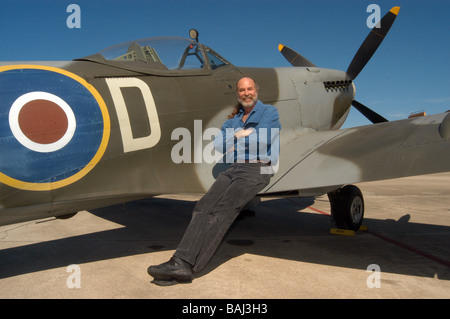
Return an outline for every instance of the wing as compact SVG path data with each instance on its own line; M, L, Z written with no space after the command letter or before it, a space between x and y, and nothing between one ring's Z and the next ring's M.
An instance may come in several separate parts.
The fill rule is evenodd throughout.
M323 194L338 188L343 185L371 181L450 171L450 113L436 115L341 130L336 131L308 132L281 142L280 166L278 171L265 191L267 193L297 190L305 196Z

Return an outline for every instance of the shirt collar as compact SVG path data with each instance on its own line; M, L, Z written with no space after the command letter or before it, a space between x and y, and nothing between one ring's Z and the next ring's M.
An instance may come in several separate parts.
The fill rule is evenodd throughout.
M254 113L259 112L257 111L261 108L262 102L258 100L257 101L249 116ZM238 112L238 114L241 118L244 114L244 107L242 106Z

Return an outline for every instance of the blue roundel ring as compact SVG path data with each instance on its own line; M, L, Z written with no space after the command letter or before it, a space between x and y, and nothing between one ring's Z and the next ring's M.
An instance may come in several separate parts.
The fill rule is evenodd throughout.
M47 66L31 65L11 65L0 67L0 183L24 190L45 191L60 188L78 181L96 166L106 150L110 133L110 119L106 105L98 91L85 80L77 75L62 69Z

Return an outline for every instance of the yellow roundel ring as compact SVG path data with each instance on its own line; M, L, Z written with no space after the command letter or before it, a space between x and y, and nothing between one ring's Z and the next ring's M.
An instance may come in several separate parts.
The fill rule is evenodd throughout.
M48 66L23 64L0 67L0 143L2 154L0 161L0 182L18 189L34 191L48 191L70 185L87 175L99 162L105 153L110 138L110 117L105 102L97 90L80 76L65 70Z

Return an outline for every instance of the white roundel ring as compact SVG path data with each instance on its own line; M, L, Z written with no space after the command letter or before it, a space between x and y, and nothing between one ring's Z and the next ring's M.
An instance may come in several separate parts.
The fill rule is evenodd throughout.
M71 107L61 98L53 94L46 92L35 91L24 94L17 98L11 107L9 114L9 122L11 130L15 138L24 146L29 149L37 152L46 153L57 151L65 146L71 141L76 129L76 121L74 113ZM46 127L45 131L50 133L43 135L38 133L43 131L41 127ZM47 130L50 126L53 130Z

